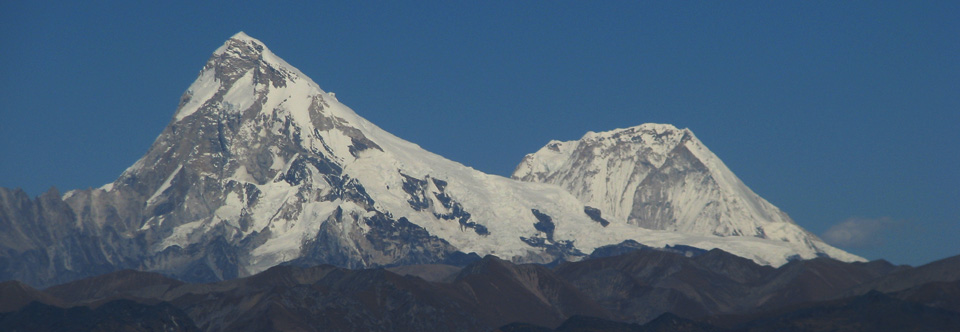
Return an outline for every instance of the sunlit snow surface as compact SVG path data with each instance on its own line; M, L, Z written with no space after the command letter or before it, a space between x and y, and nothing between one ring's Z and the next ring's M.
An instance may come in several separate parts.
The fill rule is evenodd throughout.
M543 260L542 249L527 245L521 238L544 237L533 225L539 221L530 210L536 209L550 216L555 224L554 241L570 241L582 252L588 254L597 247L632 240L654 247L683 244L705 249L719 248L762 264L782 265L792 256L817 257L817 250L801 242L751 237L724 237L645 229L627 224L623 206L633 199L632 193L600 193L584 202L557 185L525 182L483 173L432 153L385 131L361 117L296 69L277 57L257 40L240 33L214 52L215 56L235 51L228 46L233 41L261 47L260 60L268 67L287 76L282 86L255 81L252 69L228 86L218 80L214 67L208 64L188 90L186 100L177 111L171 125L203 115L242 114L259 106L260 120L241 122L235 141L251 141L255 138L282 134L282 121L289 121L300 133L298 143L306 150L334 161L350 179L356 179L374 201L373 209L398 219L404 217L466 253L492 254L519 262L539 262ZM251 207L243 196L231 191L212 209L213 213L179 223L153 250L158 252L175 245L184 248L203 239L203 234L218 226L225 227L240 238L269 230L269 238L251 250L246 273L255 273L298 256L305 241L316 235L321 226L338 207L345 213L366 216L376 212L345 200L295 202L303 184L295 185L276 179L290 168L297 155L282 157L279 147L271 146L269 159L270 181L257 181L246 166L229 164L229 175L209 171L202 176L225 185L231 182L256 186L262 194ZM470 221L485 226L490 234L481 235L455 221L436 218L435 213L447 213L439 203L418 212L408 202L410 195L403 190L404 175L419 179L437 179L447 182L443 192L470 213ZM573 147L571 142L551 142L559 153L539 154L539 162L528 166L531 172L545 172L564 167L565 157ZM602 214L612 222L605 228L584 213L584 205L603 206L604 198L623 194L622 202L615 202ZM680 137L661 137L665 142L652 145L650 162L662 164L669 148L677 144ZM626 170L609 170L610 179L590 184L590 188L616 187L630 181ZM379 147L352 153L350 128L354 128ZM147 206L157 203L181 168L182 164L166 176L166 180L147 200ZM693 151L713 167L729 171L704 147L695 145ZM253 158L251 150L263 147L232 144L229 152L236 158ZM330 190L330 185L316 175L309 179L312 191ZM829 247L825 253L840 260L856 260L860 258ZM124 173L135 174L149 165L145 156ZM317 128L315 121L319 116L334 121L336 125ZM426 196L436 198L440 189L430 180ZM141 230L162 224L163 217L147 220ZM253 222L246 227L237 223L241 215L248 215ZM298 211L293 219L284 216L294 203ZM735 190L740 180L720 176L719 180L732 183ZM363 224L356 224L362 232L368 231ZM103 190L113 190L116 185L106 185ZM777 229L769 228L768 233L776 233Z
M841 260L861 260L863 259L830 246L797 225L783 212L753 192L734 175L721 160L704 146L691 131L664 124L644 124L639 126L598 133L589 132L578 141L552 141L535 153L527 155L514 172L513 178L534 182L557 184L576 196L586 205L601 209L609 220L616 224L633 224L648 228L677 231L685 234L716 235L741 239L752 237L782 241L805 249L797 250L801 257L808 258L806 254L819 252Z

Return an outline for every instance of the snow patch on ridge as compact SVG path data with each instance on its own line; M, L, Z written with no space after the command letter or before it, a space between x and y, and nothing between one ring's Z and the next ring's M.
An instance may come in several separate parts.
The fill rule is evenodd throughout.
M147 205L151 205L155 203L156 199L160 197L163 193L165 191L170 187L172 181L175 177L182 169L182 165L179 165L165 180L162 184L146 202Z
M219 81L215 77L215 72L212 70L203 70L198 78L188 89L186 93L189 96L186 104L182 105L174 117L177 122L186 117L191 115L197 111L206 101L211 99L219 90L221 86Z
M250 107L256 100L256 84L253 83L253 71L249 70L239 79L232 85L223 98L225 110L231 113L238 113Z

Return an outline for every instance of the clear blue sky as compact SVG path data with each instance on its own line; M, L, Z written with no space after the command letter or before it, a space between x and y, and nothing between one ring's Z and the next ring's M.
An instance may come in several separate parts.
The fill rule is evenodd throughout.
M337 4L278 2L254 8L226 2L135 1L62 3L38 1L1 1L0 16L0 187L22 187L34 196L54 185L62 191L98 186L112 181L145 152L173 115L179 99L215 48L241 29L261 41L356 111L383 128L441 155L489 173L508 175L525 154L535 151L551 139L576 140L588 131L602 131L650 122L668 123L692 129L745 183L815 234L842 229L861 237L833 240L857 255L915 265L960 253L960 22L960 2L714 1L703 2L533 1L346 2Z

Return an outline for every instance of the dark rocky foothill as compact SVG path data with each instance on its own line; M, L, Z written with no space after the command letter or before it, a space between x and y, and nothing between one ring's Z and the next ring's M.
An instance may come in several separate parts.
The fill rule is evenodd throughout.
M363 331L677 331L888 330L955 331L960 325L959 280L927 282L944 276L940 272L960 268L956 256L920 267L894 266L884 262L846 263L824 259L792 263L776 269L715 249L694 257L670 251L643 247L623 254L563 263L553 268L534 264L515 264L490 255L462 267L435 264L399 266L394 268L353 270L327 265L307 267L278 266L252 276L213 283L187 283L155 273L124 270L38 290L18 282L0 282L0 329L54 331L53 326L80 331L127 328L136 322L135 331L260 331L264 330ZM892 283L895 278L898 291L885 293L875 290L848 297L836 297L846 292L855 292L866 285Z

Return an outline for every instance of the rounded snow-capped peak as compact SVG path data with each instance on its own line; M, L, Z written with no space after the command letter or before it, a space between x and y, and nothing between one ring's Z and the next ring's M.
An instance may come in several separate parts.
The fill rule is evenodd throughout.
M527 155L511 177L524 181L548 183L560 186L578 198L584 205L600 209L608 221L645 228L703 235L752 237L782 241L811 252L825 253L843 259L855 260L860 259L829 246L798 226L783 212L753 192L689 130L666 124L647 123L637 126L596 133L588 132L579 141L563 142L552 142L534 154Z
M587 132L577 143L583 147L598 148L604 150L616 148L618 151L623 149L634 150L653 156L662 156L673 150L677 146L687 140L695 139L689 129L681 129L669 124L646 123L636 126L601 132Z

